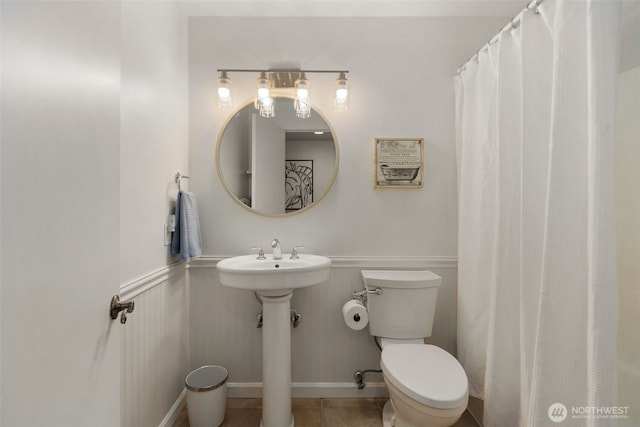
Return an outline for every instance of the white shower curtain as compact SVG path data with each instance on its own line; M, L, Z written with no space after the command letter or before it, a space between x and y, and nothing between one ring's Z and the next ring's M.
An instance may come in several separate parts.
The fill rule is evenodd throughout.
M563 426L595 426L612 424L607 418L584 415L585 408L615 407L615 343L618 307L615 268L614 221L614 157L615 98L618 52L619 1L566 1L546 0L539 8L539 14L525 10L516 29L505 31L455 78L459 197L458 355L469 377L471 395L484 399L484 426L549 426L564 416ZM571 412L582 411L580 419Z

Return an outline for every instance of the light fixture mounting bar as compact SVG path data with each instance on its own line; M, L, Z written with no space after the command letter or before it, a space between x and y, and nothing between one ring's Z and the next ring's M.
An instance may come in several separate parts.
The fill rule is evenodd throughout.
M271 82L274 88L294 88L297 80L301 78L303 74L316 74L320 73L325 74L339 74L346 75L349 71L331 70L306 70L294 68L276 68L274 69L261 70L257 69L217 69L218 73L264 73Z
M315 74L322 73L338 74L342 73L347 74L350 72L347 70L311 70L291 68L284 68L282 69L217 69L217 72L250 73L263 73L261 72L270 73L288 72L291 73L311 73Z

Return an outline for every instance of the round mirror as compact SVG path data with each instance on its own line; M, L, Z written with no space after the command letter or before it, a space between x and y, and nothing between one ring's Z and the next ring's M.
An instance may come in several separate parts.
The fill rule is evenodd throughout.
M302 119L296 117L293 99L285 97L274 97L275 117L261 118L252 102L242 107L227 120L218 138L216 156L218 174L226 190L239 204L255 213L270 216L282 216L303 212L318 203L329 191L337 175L339 154L337 141L329 124L316 109L311 108L311 117Z

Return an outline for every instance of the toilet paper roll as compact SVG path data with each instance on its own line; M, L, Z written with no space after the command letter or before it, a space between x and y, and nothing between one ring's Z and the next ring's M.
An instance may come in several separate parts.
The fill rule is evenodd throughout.
M350 328L354 330L360 330L366 327L368 323L368 313L366 308L360 301L356 300L351 300L343 305L342 311L345 323Z

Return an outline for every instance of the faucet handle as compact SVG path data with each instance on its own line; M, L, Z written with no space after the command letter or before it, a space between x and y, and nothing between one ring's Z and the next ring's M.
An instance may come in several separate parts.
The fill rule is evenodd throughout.
M258 250L258 255L256 259L261 260L262 260L266 259L263 248L259 246L251 246L250 250L251 249L254 250Z
M292 249L290 259L299 259L298 253L297 250L300 249L304 249L304 246L302 245L297 245Z

